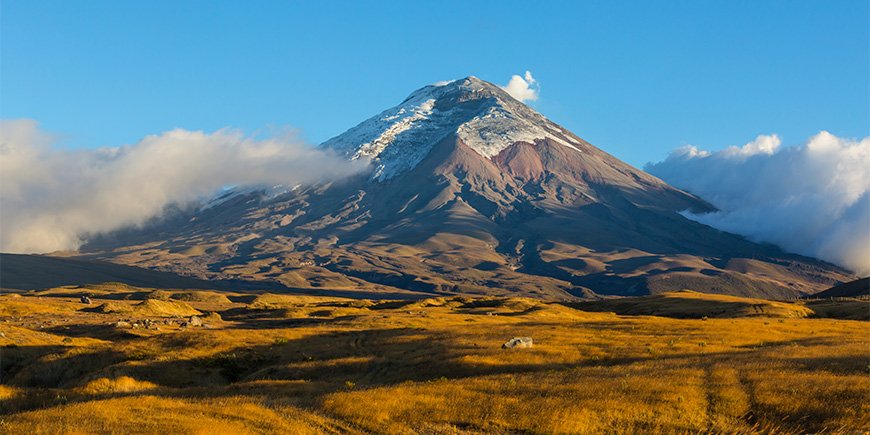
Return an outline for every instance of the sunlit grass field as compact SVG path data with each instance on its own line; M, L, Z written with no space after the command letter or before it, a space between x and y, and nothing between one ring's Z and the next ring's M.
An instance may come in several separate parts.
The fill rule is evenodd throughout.
M441 298L418 301L370 301L320 297L153 291L122 286L107 285L86 289L63 289L0 296L0 367L0 433L501 433L866 433L870 428L870 330L866 321L815 318L812 304L782 303L680 292L635 301L635 306L572 304L516 298ZM501 349L504 342L518 336L533 337L533 348ZM852 312L870 311L866 301L844 301ZM188 315L199 311L204 326L194 326ZM672 317L613 314L630 310ZM90 305L78 301L85 292L93 297Z

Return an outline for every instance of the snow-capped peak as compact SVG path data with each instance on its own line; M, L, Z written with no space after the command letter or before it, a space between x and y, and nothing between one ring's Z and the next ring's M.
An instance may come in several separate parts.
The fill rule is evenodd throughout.
M335 149L353 159L366 158L374 161L376 169L371 178L381 181L386 180L411 169L424 159L434 145L450 134L456 134L466 145L485 157L490 158L514 143L520 141L534 143L535 140L549 138L575 149L579 142L568 132L509 95L499 87L472 76L463 79L429 85L411 93L401 104L386 110L338 136L324 142L321 146Z

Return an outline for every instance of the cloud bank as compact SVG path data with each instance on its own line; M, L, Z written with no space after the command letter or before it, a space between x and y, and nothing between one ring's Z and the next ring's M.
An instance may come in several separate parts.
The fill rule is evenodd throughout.
M522 102L537 100L540 89L538 83L533 77L531 71L526 71L524 76L513 75L507 85L500 87L514 98Z
M722 212L687 216L702 223L727 231L744 235L758 241L772 242L790 251L823 259L846 267L864 276L870 274L870 136L858 141L837 137L823 130L803 145L794 147L780 147L781 141L777 135L762 135L741 147L733 146L721 151L711 152L688 146L677 149L661 162L646 165L644 169L673 185L698 195L714 204Z
M33 120L0 120L0 249L4 252L39 253L77 249L88 235L110 231L142 223L162 213L168 205L206 199L227 185L290 185L343 177L363 169L364 163L352 162L306 145L290 135L266 139L255 139L235 130L225 129L210 133L178 129L147 137L134 145L90 150L64 150L53 147L54 138L39 129Z

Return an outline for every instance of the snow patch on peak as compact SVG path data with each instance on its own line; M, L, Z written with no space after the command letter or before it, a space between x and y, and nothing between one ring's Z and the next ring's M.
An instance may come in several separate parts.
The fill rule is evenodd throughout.
M384 181L413 168L426 157L434 145L451 134L456 134L465 144L484 157L490 158L514 143L521 141L530 143L548 138L579 151L579 143L560 127L512 97L496 86L473 77L426 86L414 92L399 105L384 111L352 128L346 132L325 142L320 146L334 149L352 159L371 159L375 167L372 178L378 181Z
M484 113L475 117L459 126L457 133L464 143L485 157L490 158L498 154L504 149L517 142L524 142L533 143L537 140L550 138L564 145L580 151L577 147L568 142L572 139L566 136L562 138L557 128L546 128L552 123L541 116L539 119L524 117L519 117L500 106L492 106Z
M354 159L362 158L377 159L388 146L397 142L401 134L412 129L422 121L427 119L433 114L435 99L429 99L415 106L400 108L395 114L384 116L381 120L387 123L386 128L382 130L370 130L364 131L366 136L377 135L372 139L362 144L358 147L352 157ZM383 164L377 165L374 177L380 179L391 177L396 170L409 169L417 163L406 158L406 164L394 164L389 168Z
M415 92L399 105L389 109L365 121L341 135L324 142L321 146L334 149L352 159L369 159L373 161L375 168L372 178L381 181L389 179L400 173L413 168L425 157L437 141L446 134L443 130L449 127L456 115L451 110L441 111L436 108L439 91L445 87L428 86Z

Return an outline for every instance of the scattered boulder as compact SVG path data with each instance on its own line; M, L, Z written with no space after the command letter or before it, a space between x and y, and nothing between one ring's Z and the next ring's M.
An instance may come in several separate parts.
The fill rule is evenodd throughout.
M204 325L203 324L203 323L200 317L199 317L195 315L190 317L187 322L189 326L199 327Z
M86 304L90 304L92 303L91 299L86 295L84 295L80 297L80 299L81 303Z
M531 348L533 345L533 339L530 337L515 337L502 345L502 349L527 348Z
M121 320L113 324L114 327L118 329L140 329L159 330L158 323L151 319L144 319L132 320L126 319L128 320Z
M133 328L132 324L126 321L119 321L114 324L115 329L116 328L121 329L131 329Z

